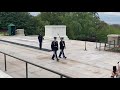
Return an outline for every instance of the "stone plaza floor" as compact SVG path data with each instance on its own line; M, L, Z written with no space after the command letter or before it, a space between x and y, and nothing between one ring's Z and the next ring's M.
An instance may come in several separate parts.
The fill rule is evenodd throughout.
M11 76L7 74L0 70L0 78L13 78Z
M99 51L99 50L94 47L96 47L96 43L92 42L87 42L87 51L84 50L85 46L85 42L84 41L68 40L66 42L66 46L65 53L67 57L67 59L60 59L60 63L55 60L51 60L52 52L48 52L35 49L29 48L22 46L11 44L3 42L0 41L0 51L6 52L6 53L17 56L18 57L45 67L58 72L65 74L74 78L110 78L112 70L112 66L117 65L117 63L120 59L120 53L117 53L105 51L103 50ZM25 63L21 61L15 59L11 57L7 56L7 71L5 72L14 78L25 78ZM11 36L1 36L0 39L24 44L38 47L38 41L36 36L23 36L19 37ZM29 65L29 77L32 78L59 78L60 76L50 72L36 67L31 65ZM51 49L51 40L44 40L43 43L43 48ZM3 54L0 53L0 70L4 71L4 58Z

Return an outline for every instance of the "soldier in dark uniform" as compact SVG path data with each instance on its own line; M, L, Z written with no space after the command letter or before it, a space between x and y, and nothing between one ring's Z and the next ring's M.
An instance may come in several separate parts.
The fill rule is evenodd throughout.
M65 58L67 58L64 53L64 49L66 48L65 43L66 42L62 40L64 39L62 36L60 43L59 42L60 46L60 51L59 58L61 58L61 54L63 54L63 58L67 59Z
M53 52L53 53L52 59L53 61L55 56L58 62L59 60L57 56L58 45L58 41L56 41L57 37L54 37L54 41L52 41L51 46L51 48Z
M42 48L42 43L43 37L40 33L38 36L39 46L41 50Z

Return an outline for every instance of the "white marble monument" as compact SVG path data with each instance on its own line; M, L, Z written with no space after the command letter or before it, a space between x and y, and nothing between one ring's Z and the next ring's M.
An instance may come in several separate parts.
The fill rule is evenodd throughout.
M25 36L24 31L24 29L17 29L16 32L16 36Z
M45 28L45 34L44 39L50 39L51 40L52 38L52 41L54 37L57 37L59 40L59 37L64 37L65 40L69 40L69 39L66 34L66 25L46 25Z

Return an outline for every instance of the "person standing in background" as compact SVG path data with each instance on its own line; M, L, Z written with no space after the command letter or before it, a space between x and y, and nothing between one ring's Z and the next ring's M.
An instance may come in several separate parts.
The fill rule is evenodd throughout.
M40 33L38 36L39 46L39 48L42 49L42 43L43 37Z

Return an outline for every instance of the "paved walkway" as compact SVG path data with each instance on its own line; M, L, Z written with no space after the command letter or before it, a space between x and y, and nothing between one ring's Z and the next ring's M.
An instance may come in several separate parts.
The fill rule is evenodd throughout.
M0 70L0 78L13 78L11 76L7 74Z
M69 58L65 59L67 60L61 59L59 63L55 61L52 61L51 58L52 52L47 52L39 50L37 50L20 46L10 44L6 43L0 42L1 47L0 50L4 51L13 55L15 55L21 58L27 59L27 60L51 69L65 74L73 77L86 78L109 78L111 74L112 66L114 65L118 65L116 64L120 59L120 54L118 53L104 51L102 50L100 51L94 48L96 44L92 42L87 42L87 51L84 51L84 45L85 43L83 41L69 40L65 42L67 47L65 51L67 57ZM8 72L13 76L18 77L16 74L16 76L12 73L18 72L23 78L25 76L25 72L24 74L20 74L24 72L25 67L25 63L19 62L15 60L12 59L14 58L6 57L9 58L9 62L8 66L9 68ZM38 45L37 37L32 37L26 36L28 37L0 37L0 39L12 41L35 46L39 46ZM34 67L30 66L30 77L44 77L46 74L46 77L59 77L59 76L48 73L41 69L39 70ZM43 48L51 49L50 48L51 41L47 40L44 40L43 43ZM20 66L23 65L22 68L18 68L18 66L22 67ZM2 65L3 61L1 61L0 64ZM14 66L10 64L14 64L16 66ZM36 74L38 76L33 76ZM0 58L1 60L4 58ZM2 66L1 68L3 70Z

